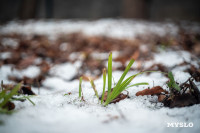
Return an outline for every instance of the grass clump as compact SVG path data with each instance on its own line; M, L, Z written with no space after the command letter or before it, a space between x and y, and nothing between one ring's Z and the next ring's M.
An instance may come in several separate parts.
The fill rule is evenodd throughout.
M144 85L148 85L148 83L144 82L138 83L131 85L129 85L134 78L139 75L146 72L141 72L131 76L125 79L125 78L127 74L134 62L134 61L132 58L130 61L122 75L119 80L116 84L115 83L113 89L112 86L112 53L109 54L108 63L108 68L107 72L108 74L106 75L106 68L103 69L103 92L101 98L101 104L105 106L106 106L110 103L122 93L122 91L123 91L131 87L135 86ZM93 80L90 77L89 79L90 83L94 91L97 98L100 99ZM79 82L79 98L81 97L82 87L81 89L82 77L80 77ZM107 93L105 90L106 84L106 77L108 75L107 81L108 87ZM145 71L148 72L153 72L151 71Z
M177 83L175 82L174 77L172 73L173 72L168 72L168 77L170 80L167 84L169 88L173 88L177 90L178 91L182 90L181 89Z
M6 104L9 102L11 102L11 98L15 95L17 95L19 90L21 86L21 84L17 84L8 94L4 88L4 91L2 87L2 91L0 93L0 111L1 113L5 113L9 111L8 107L6 107Z
M136 74L131 76L124 80L124 79L134 62L134 61L132 58L130 61L123 73L116 85L113 88L111 92L112 84L112 53L110 53L108 61L108 91L107 98L104 104L104 106L106 106L113 100L123 91L131 87L136 86L143 85L147 85L149 84L145 82L139 83L138 83L128 86L134 78L138 75L142 74L144 72L138 73ZM102 84L105 84L105 80L104 83Z
M12 113L12 111L15 107L14 103L11 102L14 101L23 101L27 99L30 102L34 105L36 104L30 99L30 96L27 96L19 94L20 89L22 85L20 82L19 84L18 84L11 89L12 88L9 88L3 89L3 85L1 85L2 87L1 86L0 99L0 113L8 113L6 114ZM20 97L15 97L15 96L19 96Z

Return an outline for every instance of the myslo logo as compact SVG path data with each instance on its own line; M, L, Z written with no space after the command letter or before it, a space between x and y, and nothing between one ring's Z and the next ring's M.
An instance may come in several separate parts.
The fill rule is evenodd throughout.
M193 122L185 123L187 122L169 122L171 123L167 123L167 127L193 127Z

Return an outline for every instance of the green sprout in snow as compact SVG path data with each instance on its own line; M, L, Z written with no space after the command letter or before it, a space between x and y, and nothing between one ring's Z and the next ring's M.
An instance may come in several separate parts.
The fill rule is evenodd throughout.
M79 98L81 98L82 88L82 77L80 77L79 82Z
M134 62L134 61L132 58L130 61L122 75L117 83L113 88L112 90L112 53L110 53L108 61L108 89L107 98L104 104L104 106L106 106L119 95L120 95L121 92L131 87L136 86L143 85L147 85L149 84L145 82L139 83L138 83L128 86L131 82L136 76L141 74L145 72L138 73L129 77L124 80L124 79ZM105 92L106 91L104 91L103 96ZM105 84L105 80L104 83L102 84Z
M101 98L101 104L105 106L106 106L110 103L117 97L125 90L131 87L136 86L143 85L147 85L149 84L145 82L133 84L134 85L129 85L134 78L139 75L146 72L141 72L133 75L129 77L124 80L124 79L126 76L131 67L134 62L134 61L132 58L129 63L119 80L116 84L115 83L113 89L112 86L112 53L109 54L108 63L108 71L107 69L108 75L107 81L108 85L108 89L105 93L106 80L106 70L104 67L103 72L103 92ZM97 98L99 99L99 96L95 86L94 82L90 77L89 79L90 83L94 91ZM79 83L79 97L81 97L81 95L82 87L81 89L82 78L80 78ZM107 93L106 99L107 100L104 100L105 94ZM153 72L151 71L145 71L148 72Z
M34 105L36 104L30 99L30 96L22 96L18 93L21 87L21 83L17 84L14 88L9 91L7 90L9 89L3 89L3 82L2 85L0 86L2 86L0 94L0 113L11 113L12 111L11 112L8 106L8 103L11 103L13 101L24 101L26 99ZM15 96L21 96L19 97L13 97Z

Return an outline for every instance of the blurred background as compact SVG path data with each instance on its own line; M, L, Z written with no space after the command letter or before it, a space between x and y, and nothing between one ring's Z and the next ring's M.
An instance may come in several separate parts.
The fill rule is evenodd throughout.
M87 19L112 18L134 18L147 20L158 21L162 21L168 19L176 21L183 20L200 21L200 7L199 9L200 1L198 0L0 0L0 23L16 19L24 20L27 19L41 19L45 18L66 19L76 18Z

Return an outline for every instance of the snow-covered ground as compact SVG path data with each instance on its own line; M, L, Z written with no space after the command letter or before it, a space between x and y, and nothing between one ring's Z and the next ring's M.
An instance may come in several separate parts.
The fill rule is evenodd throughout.
M178 28L175 24L171 23L157 23L135 20L126 20L122 19L118 20L114 19L102 19L94 21L90 21L76 20L78 21L70 20L64 20L50 21L52 20L47 21L39 20L41 21L36 21L32 20L24 22L16 21L11 22L5 25L0 27L0 34L17 33L26 34L48 35L53 38L60 34L65 34L75 32L81 32L87 35L91 35L92 36L96 35L100 35L118 38L127 38L132 39L138 35L140 34L153 33L158 35L163 36L167 34L172 35L176 35L177 31L178 33Z
M81 64L81 58L78 62L73 63L75 64L67 63L59 64L52 67L49 72L50 76L43 81L43 86L40 90L40 94L31 98L36 104L34 107L29 101L21 102L15 102L17 111L11 115L0 115L0 119L3 123L0 127L0 133L42 133L46 132L53 133L74 133L78 132L83 133L123 133L144 132L164 133L173 132L186 133L190 132L195 133L199 133L200 129L200 105L195 105L188 107L170 109L165 107L161 104L155 102L157 98L152 96L142 96L136 97L135 93L145 88L159 85L166 89L165 83L168 79L160 73L152 73L149 75L144 74L135 78L132 83L143 82L149 82L148 86L133 87L128 89L130 98L121 101L115 104L111 104L106 107L103 107L95 96L93 90L88 81L83 81L83 92L85 103L78 98L78 88L79 80L67 81L76 74ZM57 22L51 21L50 22L40 21L35 22L31 21L24 23L11 22L5 26L0 28L0 32L4 34L13 32L20 33L47 35L53 36L62 33L68 33L77 31L81 31L86 34L91 35L107 35L113 37L122 37L132 38L138 34L142 34L147 30L156 33L160 35L171 34L175 35L178 29L174 24L165 24L141 22L128 20L119 20L119 21L108 19L89 22L85 21L78 21L74 23L73 21L61 21ZM188 68L187 66L181 67L182 66L172 67L186 61L198 67L198 61L191 61L192 56L189 52L183 51L174 51L170 50L162 51L154 54L154 60L145 63L144 66L148 68L149 64L158 63L171 68L175 76L175 80L181 83L185 81L190 77L189 73L183 71ZM36 66L31 66L21 71L13 69L11 65L5 65L0 68L0 80L2 80L6 83L11 83L8 79L8 75L18 75L32 77L37 76L40 72ZM187 124L192 123L194 127L168 127L168 123L176 123L178 122L185 123ZM95 81L97 90L101 95L103 84L102 76ZM117 81L121 75L123 71L114 71L113 74L114 80ZM126 75L129 76L137 72L132 70ZM108 55L104 52L102 56L98 55L98 56L103 58ZM33 87L33 91L37 93L38 89ZM8 54L1 57L6 58L11 55ZM70 95L63 95L70 92ZM200 83L196 83L199 87Z

